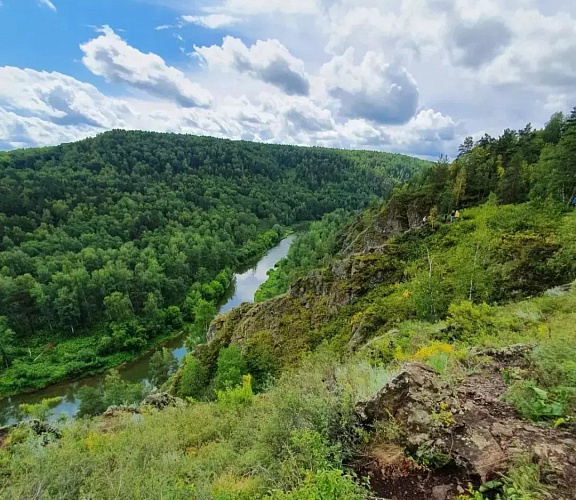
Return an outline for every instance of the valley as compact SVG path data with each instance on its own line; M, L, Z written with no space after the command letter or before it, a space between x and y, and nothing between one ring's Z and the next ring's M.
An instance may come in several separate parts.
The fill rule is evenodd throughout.
M382 167L366 166L343 165L344 184L328 186L315 173L329 166L330 161L314 167L304 159L296 166L305 172L298 185L313 198L340 192L321 210L288 220L282 210L275 213L277 229L255 234L276 234L265 247L272 247L296 221L315 220L296 236L264 281L259 273L259 290L216 315L217 284L232 276L217 267L212 281L192 285L179 312L191 311L186 340L187 354L176 363L168 350L156 352L148 370L155 390L145 392L143 384L129 384L111 370L100 385L83 390L77 419L54 421L53 400L20 407L29 421L0 430L1 493L7 498L111 498L173 498L207 500L427 499L454 500L537 500L574 498L576 427L576 285L576 214L573 201L576 184L576 110L570 115L554 114L543 129L506 130L501 136L466 140L453 162L443 156L390 185ZM116 317L106 327L113 331L137 321L132 317ZM179 306L171 305L162 316L170 319ZM341 199L343 188L357 191ZM122 309L105 308L105 312L115 314Z

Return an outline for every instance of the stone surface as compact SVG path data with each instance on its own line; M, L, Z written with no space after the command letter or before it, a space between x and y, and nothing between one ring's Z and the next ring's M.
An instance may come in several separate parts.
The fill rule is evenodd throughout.
M503 367L525 364L527 353L531 352L532 346L512 346L490 352L483 351L482 356L490 355L494 360L483 371L467 377L456 387L450 388L434 370L419 364L408 364L380 390L374 398L357 406L358 416L365 426L372 428L380 421L393 421L401 430L395 443L411 455L419 456L428 451L449 457L450 473L446 473L445 468L425 474L412 471L408 479L399 476L395 479L382 473L391 467L380 462L384 453L376 451L370 455L372 461L368 469L376 473L383 488L377 492L395 499L411 498L399 490L408 482L413 485L412 499L453 498L458 486L470 482L477 485L492 479L497 479L515 457L528 456L545 465L546 479L553 489L552 498L576 499L576 490L569 485L576 484L576 470L574 456L576 448L576 432L533 424L519 417L511 406L500 399L507 389L500 372ZM450 483L451 489L443 489Z
M149 406L159 410L163 410L169 407L175 407L184 405L186 403L181 399L173 396L168 393L164 392L149 394L142 402L140 406Z

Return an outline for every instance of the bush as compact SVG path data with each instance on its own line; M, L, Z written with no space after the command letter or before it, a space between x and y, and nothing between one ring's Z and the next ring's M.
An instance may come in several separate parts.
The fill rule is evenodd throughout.
M199 399L207 395L207 389L209 381L208 371L201 361L189 353L185 358L176 383L176 391L178 396L183 398L190 397Z
M270 500L318 500L322 499L331 500L362 500L366 499L368 495L368 491L364 486L357 483L354 476L347 474L340 470L334 469L329 469L316 472L316 473L309 472L306 476L304 483L301 487L294 491L287 493L280 491L274 491L269 495Z
M484 303L476 305L469 301L461 301L463 302L450 304L448 311L447 323L451 332L452 338L464 341L471 342L484 336L489 336L497 334L499 326L496 316L496 309Z
M242 385L216 392L219 405L226 410L242 408L251 405L254 397L251 385L251 375L247 375L243 377Z

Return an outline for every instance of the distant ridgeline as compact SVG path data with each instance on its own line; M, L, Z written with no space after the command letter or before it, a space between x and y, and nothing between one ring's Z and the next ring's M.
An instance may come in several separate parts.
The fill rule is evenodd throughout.
M221 297L235 268L275 244L294 223L317 219L336 209L357 210L376 199L387 196L395 183L406 181L430 163L402 155L258 144L184 135L115 131L94 138L55 147L0 153L0 393L14 392L116 364L143 350L154 338L181 330L183 321L193 322L196 314Z

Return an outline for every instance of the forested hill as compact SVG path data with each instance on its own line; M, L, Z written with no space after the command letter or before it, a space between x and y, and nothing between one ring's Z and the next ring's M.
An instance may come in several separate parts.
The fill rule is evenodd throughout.
M401 155L258 144L192 136L141 132L112 131L90 139L55 147L0 153L0 334L3 338L0 353L0 393L43 385L63 377L100 369L138 353L156 337L181 328L182 321L194 321L198 315L210 317L211 307L221 296L235 267L277 242L287 228L297 222L316 219L338 208L349 210L362 208L375 198L386 196L396 181L405 181L428 163Z

